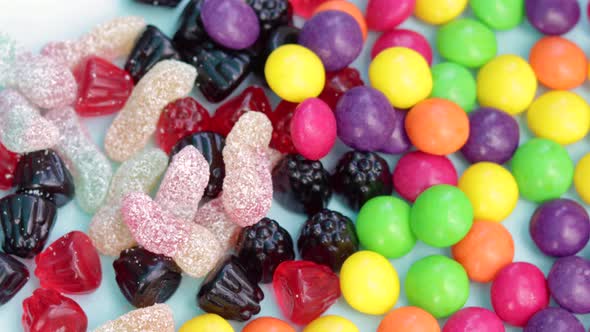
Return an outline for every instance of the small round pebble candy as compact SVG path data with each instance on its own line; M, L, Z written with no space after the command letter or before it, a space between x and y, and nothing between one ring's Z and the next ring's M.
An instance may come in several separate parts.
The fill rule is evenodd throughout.
M557 143L548 139L534 138L519 147L516 151L512 159L511 164L512 172L517 182L520 192L524 198L534 202L541 202L552 199L558 198L568 190L571 185L573 180L574 166L572 161L568 154L567 150Z
M410 220L412 229L417 238L426 243L434 247L446 247L454 245L463 239L467 234L472 226L473 220L473 209L468 198L461 190L456 187L444 184L431 187L419 195L411 209Z
M437 25L449 22L460 15L467 6L468 0L440 0L436 1L428 0L416 0L415 15L420 19L430 24Z
M435 185L442 184L446 184L456 186L458 181L456 170L451 162L447 157L428 154L420 151L413 151L406 154L400 158L393 172L393 183L395 191L403 198L413 203L419 195L425 190Z
M395 309L385 316L378 327L377 332L440 332L440 328L436 319L429 312L417 307L407 306Z
M523 21L524 15L524 0L470 0L470 6L477 18L492 28L498 30L509 30L516 27Z
M563 308L573 313L580 314L585 314L590 313L590 260L576 256L569 256L560 258L556 260L548 276L548 281L549 289L554 300Z
M260 32L260 24L257 16L254 10L245 1L239 0L204 0L201 9L201 20L208 35L216 42L227 48L239 50L247 48L253 45L256 41Z
M483 24L473 19L463 18L451 22L445 25L438 30L436 38L437 49L442 57L448 60L470 68L478 68L485 64L495 56L497 51L497 43L495 35L493 31Z
M319 160L328 154L335 143L337 132L336 118L328 105L320 99L316 98L309 98L297 106L290 123L290 132L293 143L298 152L307 159L314 160Z
M220 316L216 314L202 314L184 323L180 328L178 332L234 332L234 330L230 324L224 319Z
M514 326L523 327L527 322L535 313L544 308L549 304L549 292L544 274L540 269L530 263L522 262L517 262L504 267L498 274L493 282L491 289L491 301L495 312L502 320Z
M588 204L590 204L590 153L582 157L576 166L575 170L574 179L574 184L577 192L581 199Z
M443 328L442 332L506 332L503 323L497 315L488 309L476 307L468 307L458 311L449 318Z
M432 67L433 87L431 97L442 98L452 101L459 105L464 111L471 112L475 106L476 102L476 82L471 72L463 66L450 62L443 62Z
M345 318L338 316L333 315L329 315L318 318L312 322L304 328L303 332L359 332L359 329L349 320ZM264 332L263 330L258 332Z
M405 120L407 116L407 111L403 110L399 110L394 108L393 111L394 117L394 121L393 130L391 134L384 144L379 150L379 152L390 154L400 154L406 152L411 149L412 145L406 132L405 127Z
M398 258L403 256L410 252L416 243L416 239L411 230L409 221L410 215L410 206L403 200L390 196L378 196L366 202L362 207L358 215L356 223L356 231L361 244L367 249L378 253L388 258Z
M363 40L365 40L367 36L368 30L366 21L364 15L358 7L354 3L344 0L332 0L323 3L317 7L314 11L313 15L324 11L335 10L344 12L352 16L357 22L361 30L363 36Z
M575 88L583 84L587 77L588 62L583 50L573 42L561 37L555 36L550 36L539 39L531 49L529 56L529 61L538 79L541 83L549 88L554 89L567 90Z
M534 99L537 88L537 80L534 72L530 65L523 59L519 56L506 54L499 56L485 64L480 70L477 76L477 92L479 104L483 107L491 107L499 109L512 115L519 114L527 109Z
M373 315L382 315L389 311L396 303L399 295L400 287L398 275L396 271L389 261L384 257L376 253L369 251L360 251L348 257L342 266L340 273L340 283L342 294L349 305L356 310L362 313Z
M368 28L372 30L381 31L387 31L393 29L412 15L415 7L416 0L369 0L366 9L366 17Z
M528 126L535 135L542 138L550 139L558 143L565 145L574 143L584 138L590 130L590 107L584 99L575 93L568 91L549 91L536 99L531 105L527 114L527 120Z
M284 321L273 317L261 317L253 320L248 323L242 330L242 332L295 332L294 328Z
M405 289L409 304L422 308L437 318L443 318L451 315L463 307L469 296L469 280L465 271L461 265L455 261L445 256L439 255L432 255L423 258L413 263L407 273L405 281Z
M337 71L346 67L350 64L357 58L361 51L363 46L363 38L361 29L354 18L350 15L341 11L330 10L318 13L305 23L299 35L298 41L300 45L306 47L315 53L321 59L326 71Z
M451 154L459 150L467 141L469 134L469 120L467 114L455 103L445 99L435 98L430 98L419 103L410 110L406 118L405 128L408 136L413 144L421 151L436 155L444 155Z
M433 56L431 47L427 39L421 34L415 31L404 29L395 29L384 33L376 40L371 50L371 58L373 59L382 51L392 47L405 47L413 50L421 54L431 66Z
M461 152L467 161L474 163L485 161L502 164L511 159L518 146L520 136L518 123L513 117L506 113L493 108L480 108L469 114L469 138L461 150Z
M526 14L531 25L545 35L559 35L564 34L571 30L578 22L580 18L581 12L580 6L577 0L525 0Z
M300 45L288 44L280 47L273 51L268 58L265 65L265 77L270 87L279 97L290 102L298 103L308 98L316 97L323 91L325 80L325 71L322 63L319 57L310 50Z
M582 324L573 314L561 308L554 307L550 307L537 312L528 322L522 332L585 332L584 326Z
M504 267L512 262L514 255L514 242L510 233L503 225L495 222L487 221L475 221L467 236L458 243L452 247L452 254L454 259L464 267L470 279L477 282L485 283L493 281L497 273Z
M392 47L381 52L374 58L369 67L369 78L372 86L386 95L392 105L397 108L406 109L411 107L428 97L432 90L432 77L430 69L425 59L417 52L408 48L402 47Z

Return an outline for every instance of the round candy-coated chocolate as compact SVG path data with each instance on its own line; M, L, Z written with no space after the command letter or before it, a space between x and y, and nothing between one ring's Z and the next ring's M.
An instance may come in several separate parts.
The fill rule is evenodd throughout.
M379 149L380 152L388 154L400 154L408 151L412 146L408 136L407 135L405 127L405 122L407 111L403 110L399 110L394 108L393 110L394 120L394 128L390 136L385 142L384 146Z
M568 310L573 313L582 314L590 313L590 261L586 259L576 256L567 256L556 260L548 276L548 284L552 296L561 307Z
M327 71L336 71L344 68L354 61L361 52L363 45L363 38L361 30L355 19L349 14L339 11L325 11L317 14L304 24L299 36L299 44L308 48L318 55L322 61Z
M208 35L216 42L227 48L239 50L247 48L254 44L260 33L260 26L258 18L254 10L244 0L204 0L201 9L201 18L204 27Z
M462 108L465 112L469 113L474 109L476 102L476 81L471 72L466 68L458 64L450 62L443 62L432 67L433 84L432 97L443 98L454 102Z
M567 33L576 25L580 18L580 6L577 0L526 0L525 4L526 10L526 14L530 23L538 30L545 35L559 35Z
M475 16L480 20L492 28L498 30L508 30L517 26L522 22L524 15L524 0L472 0L469 2Z
M503 323L497 315L488 309L477 307L468 307L463 309L462 309L451 316L444 326L442 332L506 332Z
M371 51L371 58L375 58L381 51L391 47L404 47L412 49L421 54L430 66L432 63L432 49L427 39L421 34L412 30L402 29L396 29L384 33L377 39Z
M336 121L334 114L330 108L325 102L318 98L309 98L298 105L292 118L290 125L290 131L293 143L298 152L307 159L314 160L319 160L329 153L335 142L337 134Z
M470 68L476 68L485 64L495 56L497 51L497 42L496 37L493 31L482 23L476 20L468 18L460 18L449 23L440 28L437 33L436 42L437 48L443 58Z
M584 326L582 324L573 314L561 308L549 307L538 312L529 320L522 332L585 332Z

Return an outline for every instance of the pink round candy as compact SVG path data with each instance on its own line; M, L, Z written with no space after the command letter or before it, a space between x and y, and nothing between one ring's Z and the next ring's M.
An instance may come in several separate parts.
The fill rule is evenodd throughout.
M549 291L545 277L542 271L534 265L524 262L516 262L504 267L498 274L491 287L491 299L492 305L497 315L504 321L512 325L520 327L525 326L529 319L540 310L548 306L549 302Z
M385 31L393 29L404 21L413 13L415 6L415 0L369 0L366 11L366 19L369 30Z
M396 29L384 33L377 39L371 51L371 57L374 58L382 51L388 48L395 47L406 47L418 52L425 58L429 65L432 64L432 59L433 57L430 45L424 36L417 32L405 29Z
M457 312L451 316L444 326L442 332L506 332L502 322L498 316L488 309L477 307L468 307Z
M335 142L337 135L337 130L336 119L333 112L325 102L318 98L309 98L300 103L295 110L290 126L290 131L293 144L297 151L305 158L311 160L318 160L325 156L329 153Z
M416 151L405 154L398 162L393 173L393 183L395 191L402 197L409 201L414 202L417 197L425 190L432 186L440 184L457 185L457 173L452 163L447 157L428 154L420 151Z

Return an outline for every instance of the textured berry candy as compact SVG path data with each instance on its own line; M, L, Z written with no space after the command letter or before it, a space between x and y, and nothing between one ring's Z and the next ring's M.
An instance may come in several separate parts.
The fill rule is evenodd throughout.
M56 218L57 209L54 203L41 197L23 194L15 194L4 197L0 201L0 220L4 236L3 249L5 253L12 254L24 258L31 258L40 253L45 245Z
M83 332L87 331L88 320L86 315L82 308L73 300L62 295L54 289L47 289L39 288L34 291L32 296L23 301L23 310L22 321L24 332L47 332L52 331Z
M354 68L348 67L339 71L326 73L326 80L324 88L319 97L321 99L329 105L332 110L334 110L339 99L345 92L352 88L365 85L358 70Z
M24 264L5 253L0 253L0 306L11 300L27 282L29 279L29 273L27 268Z
M261 87L254 85L255 86L250 86L243 90L241 94L225 102L225 103L218 107L213 116L213 131L214 131L226 137L240 117L245 113L249 111L255 111L264 113L268 116L272 112L270 102L264 91Z
M311 17L315 9L320 5L329 0L289 0L293 6L294 13L304 18L308 18Z
M120 257L113 262L113 266L117 283L121 291L127 300L136 307L141 308L164 302L174 294L180 284L182 276L180 268L176 265L172 259L163 255L158 255L150 252L141 247L135 247L122 251Z
M48 112L45 117L53 123L60 131L59 144L55 145L58 152L65 159L72 170L76 190L76 199L81 208L88 213L93 213L100 207L106 196L113 173L112 167L110 162L88 135L86 129L79 120L75 111L71 108L67 107L62 109L56 109Z
M197 72L191 66L175 60L163 60L155 65L141 80L134 89L128 101L109 128L105 138L105 149L109 157L117 161L125 161L144 148L151 136L155 132L157 123L163 108L170 102L188 95L192 89Z
M186 97L175 101L167 105L162 112L158 121L155 139L158 146L163 149L166 153L170 153L172 149L179 140L194 133L206 131L210 128L210 116L207 110L192 97Z
M75 189L72 176L60 156L53 150L48 149L28 153L22 156L17 166L15 184L19 193L24 193L43 197L55 203L59 207L63 206L73 199L75 193Z
M291 120L298 105L297 103L293 103L283 100L278 105L274 111L269 117L272 123L273 127L272 139L271 142L270 147L275 149L283 153L292 154L297 153L297 152L292 142L290 131Z
M283 314L290 320L299 325L306 325L318 317L340 298L341 294L338 276L334 273L328 267L308 261L286 261L279 265L275 272L273 279L273 287L278 304Z
M136 332L140 331L151 332L175 332L175 327L173 313L170 307L165 304L155 304L155 305L145 308L133 310L121 316L115 320L109 321L92 332Z
M201 278L214 268L215 264L221 259L224 253L223 247L215 235L206 228L198 224L189 223L187 227L189 228L189 233L179 245L178 249L173 258L180 268L188 275L195 278Z
M14 177L16 169L20 156L10 151L0 143L0 190L7 190L12 188L14 181Z
M134 86L131 76L125 71L106 60L95 56L91 56L81 61L79 65L75 68L74 73L78 86L78 92L75 107L76 112L82 116L100 116L114 113L122 109L131 93Z
M237 254L239 259L251 280L256 283L268 283L272 282L273 275L278 265L284 261L293 260L295 257L293 241L289 233L274 220L268 218L264 218L256 224L245 228L241 231L236 248Z
M259 20L261 28L261 38L265 39L267 35L277 27L291 24L293 17L293 11L289 1L287 0L245 0L254 10Z
M173 43L181 52L191 50L200 45L203 41L208 39L207 33L204 29L200 16L201 8L203 0L190 0L184 8L179 20L179 27L173 38Z
M225 252L234 248L241 229L242 228L232 222L225 212L222 199L220 198L216 198L204 204L200 207L194 219L194 222L208 229L217 239L222 247L222 251Z
M264 299L264 294L260 287L249 280L243 267L235 256L230 256L218 264L207 276L203 282L197 296L197 301L200 308L206 312L210 313L217 314L226 319L240 321L246 321L260 312L260 302Z
M182 1L180 0L134 0L137 2L148 4L155 6L162 6L174 8L175 7Z

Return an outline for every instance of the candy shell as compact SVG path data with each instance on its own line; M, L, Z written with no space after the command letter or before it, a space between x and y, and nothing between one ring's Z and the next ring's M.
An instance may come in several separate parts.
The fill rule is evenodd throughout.
M445 332L506 332L503 323L497 315L488 309L476 307L467 307L457 312L447 320L442 331Z
M345 318L338 316L332 315L329 315L318 318L305 327L304 332L323 332L327 331L342 332L360 332L358 328L349 320ZM276 332L282 332L281 330Z
M559 35L564 34L571 30L578 22L580 18L581 12L580 6L577 0L562 0L558 1L550 0L525 0L526 14L531 25L545 35Z
M319 160L328 154L332 148L335 142L337 133L336 130L336 119L332 111L327 104L320 99L316 98L310 98L298 105L291 120L290 131L293 143L298 152L307 159L314 160Z
M588 62L583 50L573 42L561 37L554 36L541 38L530 50L529 61L537 77L542 84L552 89L567 90L575 88L581 85L586 81L587 75Z
M495 56L497 51L497 41L494 32L486 26L478 21L468 18L462 18L453 21L445 25L438 30L436 38L436 44L441 56L446 59L469 68L478 68L485 64ZM432 3L427 0L423 0L424 3ZM440 3L447 2L442 0Z
M581 158L576 166L574 176L574 182L576 190L581 199L588 204L590 204L590 153Z
M415 0L369 0L366 9L366 18L369 29L380 31L385 31L393 29L407 19L412 13L415 7Z
M365 40L367 36L367 24L364 15L358 7L354 3L344 0L331 0L324 3L320 5L314 10L313 15L324 11L333 10L341 11L346 13L352 16L357 22L361 30L363 36L363 40Z
M590 274L590 260L576 256L569 256L560 258L556 260L548 275L548 281L549 289L553 298L561 307L575 314L585 314L590 313L590 284L590 280L588 277Z
M440 332L440 328L436 319L429 312L417 307L408 306L406 307L401 307L393 310L385 316L378 327L377 332Z
M404 47L412 49L422 55L428 63L431 66L433 56L431 47L427 39L421 34L413 30L401 29L396 29L384 33L376 40L371 50L371 58L373 59L382 51L392 47Z
M214 314L202 314L184 323L180 328L178 332L234 332L234 330L230 324L224 319L218 315Z

